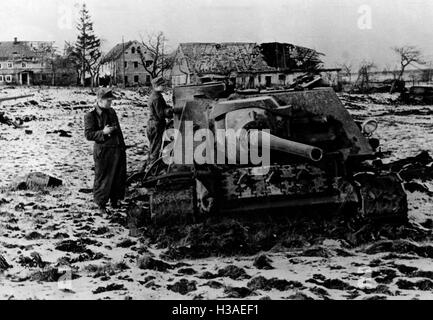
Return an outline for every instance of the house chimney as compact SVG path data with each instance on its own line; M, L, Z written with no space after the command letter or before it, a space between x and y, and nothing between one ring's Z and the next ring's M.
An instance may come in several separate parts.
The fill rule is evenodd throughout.
M14 44L17 44L18 42L17 37L14 37Z

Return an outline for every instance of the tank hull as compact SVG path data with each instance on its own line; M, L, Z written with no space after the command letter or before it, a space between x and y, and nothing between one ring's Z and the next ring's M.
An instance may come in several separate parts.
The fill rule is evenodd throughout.
M343 219L349 219L361 225L380 220L407 221L408 206L406 193L398 174L373 165L371 159L377 160L378 156L368 137L363 134L335 93L329 89L295 92L291 91L244 97L238 94L227 99L214 99L222 86L213 84L202 88L192 87L175 90L176 100L175 127L181 135L186 132L186 122L193 122L193 130L242 129L269 128L270 149L276 151L271 158L270 165L234 164L172 164L165 171L170 174L148 176L147 184L151 180L150 214L152 222L158 225L195 223L210 218L232 216L249 217L258 214L290 216L310 212L312 207L322 208L331 206L336 214L344 213ZM195 97L195 91L200 97Z

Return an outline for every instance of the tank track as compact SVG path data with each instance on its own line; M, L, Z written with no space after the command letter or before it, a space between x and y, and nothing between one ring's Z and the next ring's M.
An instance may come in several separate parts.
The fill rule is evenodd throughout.
M176 224L185 224L194 222L195 202L195 197L196 198L193 185L190 181L174 181L169 184L159 185L154 191L150 197L150 209L152 222L157 225Z
M340 215L346 216L355 222L355 224L361 226L369 223L378 222L387 222L404 223L408 221L408 207L407 196L403 186L402 181L398 174L394 173L380 173L362 172L354 175L354 181L347 184L352 186L349 191L357 193L358 205L356 206L353 197L349 197L352 202L351 206L344 207L344 210L337 210L336 215ZM159 184L155 189L150 198L150 208L152 223L159 225L190 224L196 222L197 206L197 195L195 189L195 179L184 178L172 180ZM345 194L348 193L346 189L340 191ZM339 190L343 187L339 185Z
M407 222L408 218L408 205L406 193L402 184L402 180L397 173L380 173L378 174L367 172L355 174L354 178L361 200L361 207L359 211L358 218L363 221L368 222L380 221L401 222Z

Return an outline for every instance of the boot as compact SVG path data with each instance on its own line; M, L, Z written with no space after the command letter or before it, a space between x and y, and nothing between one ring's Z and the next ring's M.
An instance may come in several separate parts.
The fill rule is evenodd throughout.
M119 202L116 200L111 200L111 208L114 209L119 209L120 205L119 207Z
M98 208L98 212L102 215L108 214L108 211L105 205L99 205Z

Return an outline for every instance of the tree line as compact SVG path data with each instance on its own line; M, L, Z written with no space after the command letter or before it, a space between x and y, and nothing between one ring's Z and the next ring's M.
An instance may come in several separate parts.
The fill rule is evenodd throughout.
M99 84L99 76L104 56L101 47L103 40L94 31L92 19L86 4L83 4L79 13L79 18L76 25L77 33L77 39L73 42L65 42L64 53L62 55L58 53L58 48L51 44L44 45L38 48L40 54L43 58L44 62L49 68L52 74L52 85L56 85L56 74L63 68L73 68L76 73L77 77L76 81L78 85L95 87ZM166 49L166 39L161 31L155 35L148 36L148 40L141 37L143 47L145 48L146 52L138 51L141 64L153 79L162 74L164 70L171 68L171 64L174 60L163 50Z
M103 40L95 34L93 27L93 22L85 3L80 10L76 27L77 31L77 38L75 42L65 42L64 55L57 54L58 50L54 45L47 45L43 46L38 49L44 58L45 62L51 69L53 82L52 85L55 85L55 76L59 69L65 68L67 66L74 68L77 75L77 84L84 86L96 86L99 82L99 76L103 58L101 47ZM146 52L138 51L140 63L153 79L163 74L164 70L170 69L174 62L174 56L167 53L167 40L162 32L151 35L148 35L146 39L141 35L141 43ZM391 89L393 92L395 83L402 80L405 71L409 65L421 66L427 63L420 49L415 46L405 45L404 46L391 48L394 53L399 59L400 66L398 70L392 70L393 74L394 82ZM339 64L343 74L348 78L351 83L359 89L368 88L371 82L370 74L378 66L372 61L363 61L358 68L358 77L353 84L352 77L355 67L348 62ZM322 63L317 52L310 50L315 55L304 60L314 62L314 66L318 66ZM196 69L201 69L196 66L197 61L189 61L190 69L199 73ZM386 71L391 71L389 67Z
M403 77L407 67L411 65L417 67L423 66L427 64L427 62L422 52L418 47L410 45L405 45L403 46L395 46L391 48L392 52L396 55L399 61L399 68L393 71L389 65L384 68L384 72L391 72L393 76L393 81L391 86L390 93L394 92L399 81L403 81ZM343 76L344 74L352 85L352 89L365 90L369 89L372 81L371 78L371 74L373 70L377 69L377 65L373 61L365 60L359 64L357 75L358 74L356 81L352 82L352 78L355 68L352 64L346 62L339 65L342 70ZM430 73L428 76L430 82Z

